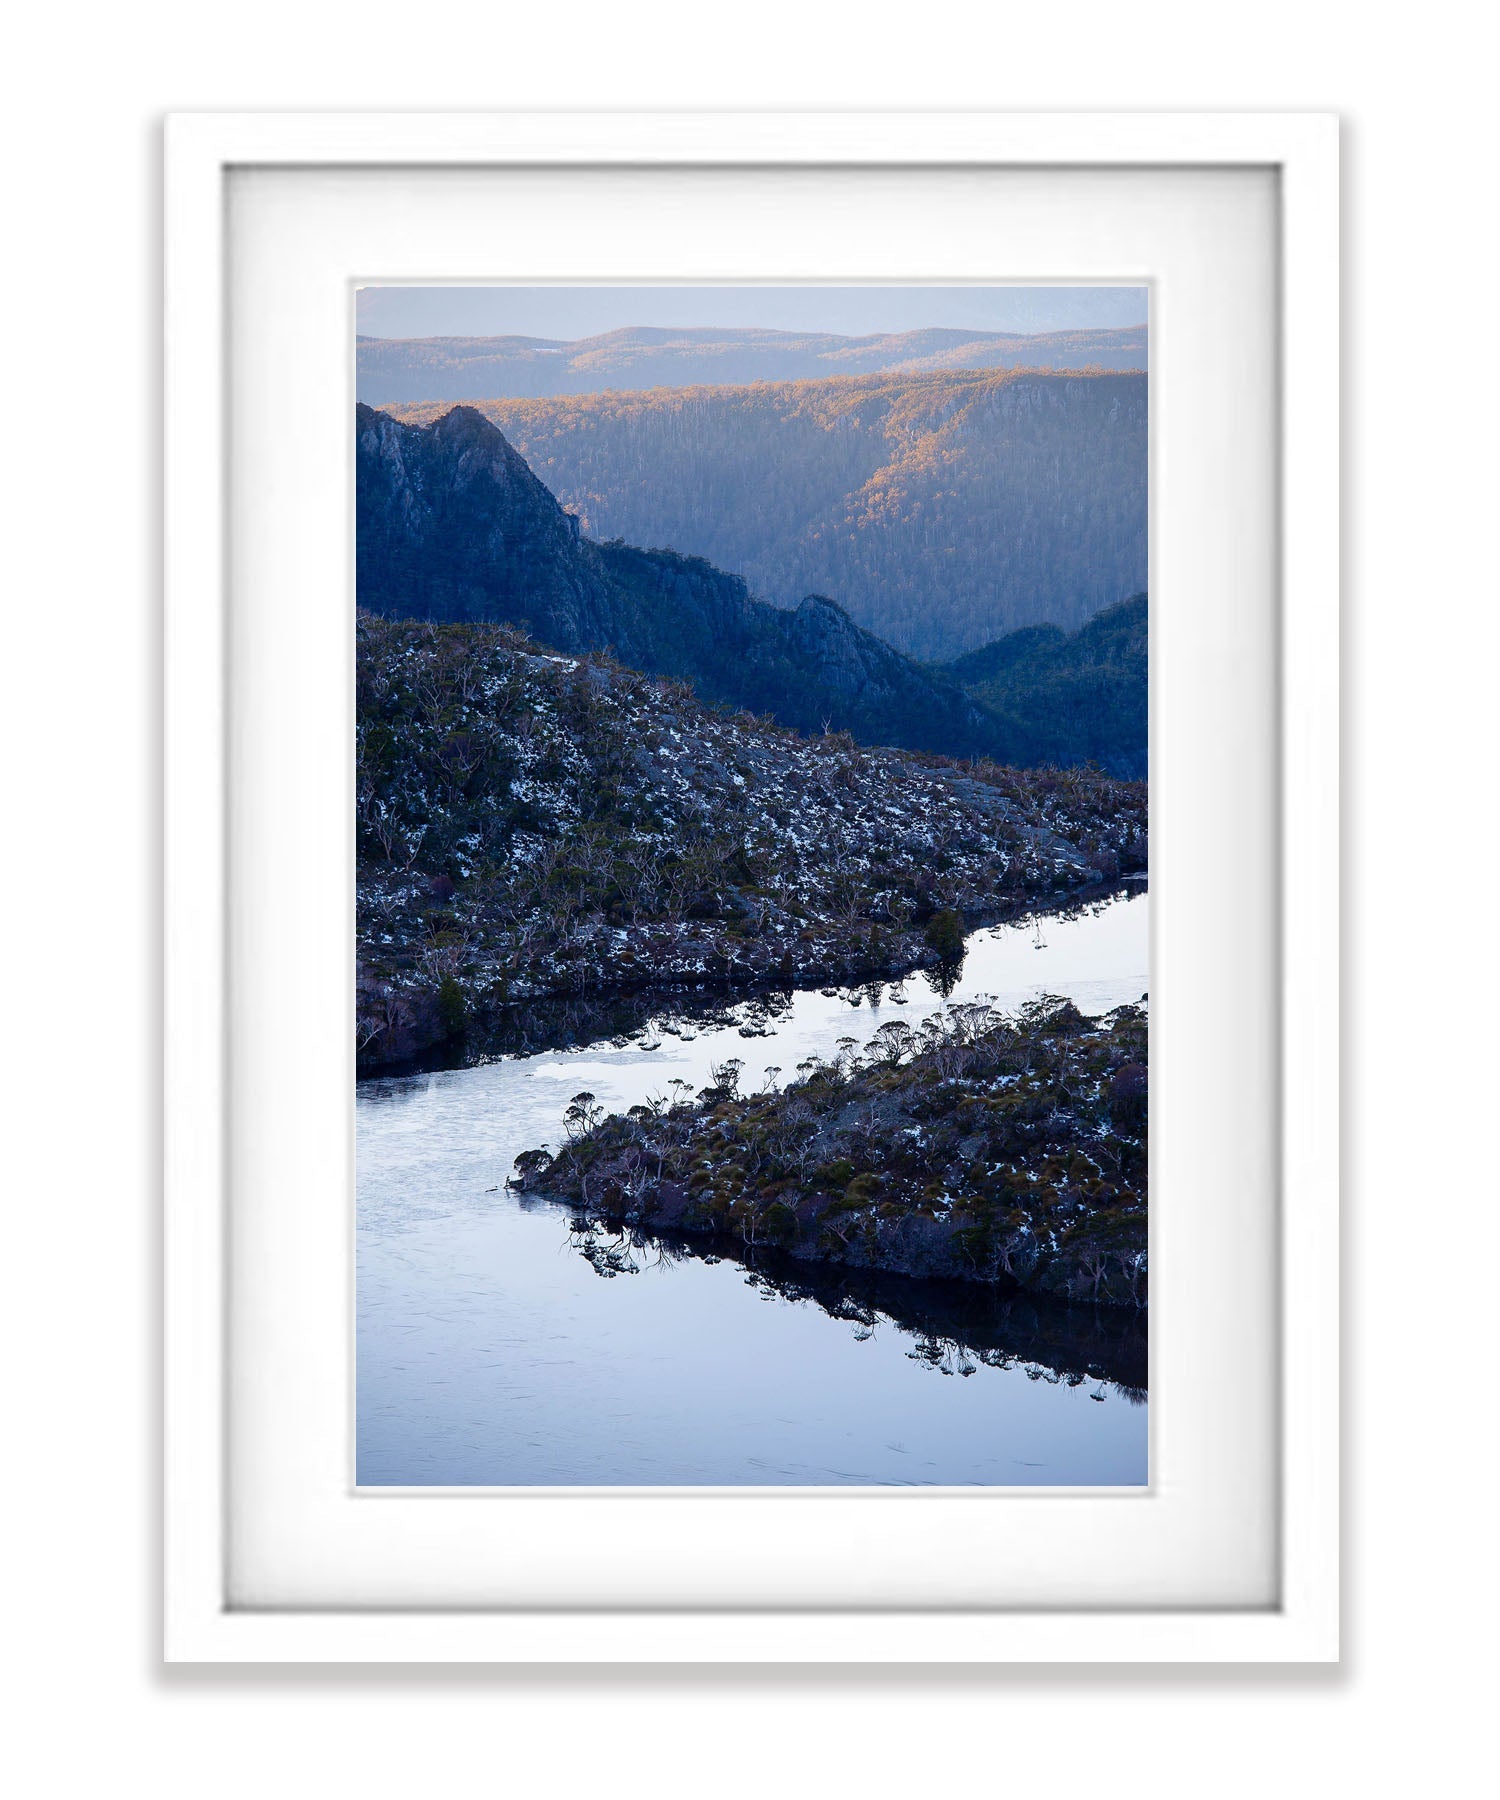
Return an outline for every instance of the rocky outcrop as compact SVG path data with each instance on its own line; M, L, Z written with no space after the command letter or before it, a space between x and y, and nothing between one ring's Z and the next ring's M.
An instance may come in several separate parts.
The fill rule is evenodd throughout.
M430 619L530 622L540 635L564 650L598 646L616 626L609 589L581 542L577 526L499 432L471 408L455 408L427 429L413 430L363 406L356 409L357 597L362 608L389 615Z

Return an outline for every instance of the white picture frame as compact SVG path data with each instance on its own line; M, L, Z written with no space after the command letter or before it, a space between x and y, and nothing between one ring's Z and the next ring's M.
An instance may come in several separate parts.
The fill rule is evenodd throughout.
M177 1661L1331 1661L1338 1644L1338 1358L1337 967L1338 871L1338 124L1328 115L661 114L181 115L169 121L167 146L166 649L166 1656ZM939 1583L927 1605L915 1575L898 1603L832 1604L810 1586L801 1605L690 1605L680 1593L544 1602L529 1588L515 1605L436 1603L362 1603L357 1562L323 1601L236 1599L231 1522L255 1460L229 1454L235 1412L257 1404L234 1361L229 1285L247 1246L235 1236L234 1183L256 1143L233 1124L244 1068L235 1058L231 974L245 980L244 945L231 940L231 808L257 767L256 734L231 709L237 649L228 602L233 484L253 460L254 445L236 439L228 366L233 319L228 194L244 171L473 169L477 171L755 169L1110 171L1265 170L1276 193L1278 649L1276 683L1279 848L1276 988L1262 997L1276 1028L1279 1076L1264 1115L1279 1210L1272 1359L1278 1420L1266 1478L1275 1488L1273 1591L1264 1599L1201 1603L1185 1590L1169 1604L1071 1594L1065 1602L956 1607ZM417 1506L466 1506L464 1498L432 1496ZM588 1506L639 1505L605 1494Z

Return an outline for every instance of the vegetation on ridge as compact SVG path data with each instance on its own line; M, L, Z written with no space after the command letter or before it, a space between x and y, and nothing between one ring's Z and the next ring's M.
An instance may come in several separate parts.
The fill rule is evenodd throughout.
M841 732L805 738L752 714L713 711L681 683L655 681L602 657L555 657L506 627L399 622L362 616L357 625L357 804L359 875L358 1047L366 1069L416 1057L471 1031L478 1037L517 1005L551 995L599 995L670 983L739 990L896 974L941 963L970 922L1055 903L1146 864L1146 790L1087 770L1028 772L863 747Z
M944 665L943 669L996 717L1008 760L1027 766L1096 762L1118 776L1143 779L1147 771L1148 709L1148 601L1143 593L1104 610L1071 636L1054 626L1030 626Z

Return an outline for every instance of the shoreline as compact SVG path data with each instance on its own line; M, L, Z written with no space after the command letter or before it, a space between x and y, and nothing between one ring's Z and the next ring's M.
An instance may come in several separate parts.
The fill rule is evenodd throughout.
M837 1056L798 1066L802 1081L742 1093L737 1058L711 1068L713 1083L696 1094L607 1114L590 1091L575 1095L564 1117L565 1142L519 1154L510 1186L571 1205L577 1223L617 1233L666 1231L736 1239L743 1248L779 1250L800 1261L1005 1287L1144 1310L1147 1304L1147 1015L1129 1003L1088 1018L1070 1001L1049 996L1007 1011L976 1001L930 1016L915 1031L901 1019L882 1024L862 1050L842 1039Z
M944 961L918 931L883 940L880 959L832 956L796 967L791 978L763 967L737 979L732 958L723 971L708 969L688 975L649 973L639 979L617 978L595 987L557 988L519 997L472 1014L462 1032L403 1057L356 1057L356 1083L477 1066L504 1058L546 1054L641 1031L658 1015L699 1007L706 1022L727 1014L731 1007L775 998L784 999L831 984L850 987L899 982L943 968ZM1065 919L1090 905L1132 891L1149 891L1149 870L1082 884L1053 898L1019 897L1011 903L965 916L965 948L977 934L1025 919ZM525 1029L538 1015L552 1014L551 1026L537 1039ZM905 943L910 954L899 956L888 952ZM951 966L962 969L962 955Z

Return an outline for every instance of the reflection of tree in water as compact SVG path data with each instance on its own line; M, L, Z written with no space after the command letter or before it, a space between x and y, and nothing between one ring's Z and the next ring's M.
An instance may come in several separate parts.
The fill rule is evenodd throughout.
M759 1251L735 1260L745 1268L745 1281L768 1303L815 1305L830 1317L850 1326L855 1341L868 1342L880 1332L894 1330L913 1340L907 1358L937 1373L969 1379L981 1368L1022 1371L1030 1380L1077 1388L1093 1383L1091 1398L1102 1402L1111 1391L1134 1405L1144 1403L1147 1392L1146 1320L1132 1308L1077 1305L1017 1291L998 1293L974 1283L924 1280L874 1271L809 1267L782 1253ZM567 1242L605 1279L698 1261L713 1265L726 1259L697 1242L573 1218Z
M386 1072L392 1073L481 1064L503 1059L610 1044L656 1050L667 1036L689 1043L704 1032L734 1028L747 1039L774 1035L774 1023L791 1011L796 995L791 987L775 986L749 995L682 983L668 987L652 987L605 998L586 996L545 999L507 1008L493 1019L473 1021L461 1055L455 1057L452 1046Z
M933 991L946 1000L951 995L961 980L965 959L963 953L953 957L945 958L933 967L925 968L921 971L922 978Z

